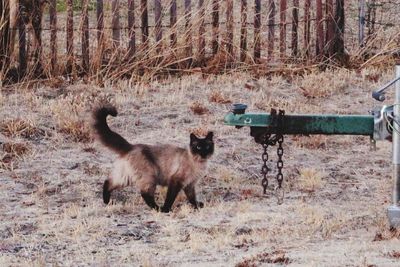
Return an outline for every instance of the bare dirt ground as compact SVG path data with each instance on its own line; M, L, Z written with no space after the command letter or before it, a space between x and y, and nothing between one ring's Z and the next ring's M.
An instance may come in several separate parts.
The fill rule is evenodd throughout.
M254 80L247 74L233 74L206 78L196 75L139 85L131 85L125 81L102 88L81 84L66 86L61 82L35 88L3 88L0 95L0 215L0 266L214 266L399 266L400 244L397 233L388 232L386 211L391 199L391 143L379 141L376 152L371 150L368 137L352 136L287 136L284 145L284 183L286 194L283 205L278 205L273 190L276 182L271 174L268 194L264 196L260 185L261 146L254 143L247 128L237 129L222 124L231 102L247 103L250 111L268 112L271 107L286 109L287 113L320 113L365 114L375 105L369 95L372 89L393 77L393 72L370 69L359 72L335 70L298 77L273 77ZM91 139L89 130L90 110L99 99L109 99L119 108L119 117L109 119L110 126L133 143L170 143L183 146L189 143L189 132L212 130L216 133L216 152L210 161L208 174L198 185L199 199L205 202L205 207L197 212L191 208L183 195L179 197L171 214L163 214L149 210L134 187L115 192L112 205L106 206L101 201L101 187L116 156ZM275 166L276 152L272 147L270 167ZM165 189L159 189L159 203L163 200ZM205 115L194 114L201 110Z

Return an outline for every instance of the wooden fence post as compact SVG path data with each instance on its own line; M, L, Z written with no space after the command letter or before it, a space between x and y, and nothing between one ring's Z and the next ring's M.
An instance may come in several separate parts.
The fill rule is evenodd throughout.
M81 35L82 51L82 66L83 70L86 74L89 73L89 23L88 10L89 0L81 0L82 12L82 27L81 31L82 37Z
M56 75L57 71L57 21L56 4L56 0L51 0L50 3L49 9L50 17L50 29L51 33L50 40L51 60L51 71L52 75Z
M191 0L185 0L184 3L184 7L185 25L185 29L186 45L185 43L186 49L186 57L192 57L192 37L191 30L192 32L191 17Z
M172 0L170 8L170 22L171 34L170 38L171 44L172 49L175 50L177 43L177 31L176 27L177 19L177 7L176 0Z
M226 48L230 58L234 59L233 52L233 0L226 0L227 8L226 13L227 33Z
M260 0L255 0L255 7L254 26L254 59L256 63L259 63L260 55L261 57L261 43L260 36L261 16L261 5Z
M308 58L310 55L310 36L311 16L310 12L311 0L305 0L304 9L304 46L305 54Z
M240 46L240 60L241 62L245 62L247 57L247 0L241 0L241 27Z
M104 6L103 4L103 0L97 0L96 10L97 16L97 39L98 47L100 47L103 38L104 20L104 15L103 10Z
M19 49L19 78L23 77L26 73L27 67L27 62L26 43L26 27L20 15L18 21Z
M365 34L364 36L365 29L365 0L359 0L359 43L360 47L363 47L364 45Z
M316 53L317 57L321 57L319 56L323 55L324 44L324 40L323 21L323 15L322 0L316 0Z
M268 59L269 61L272 60L274 52L275 34L275 21L276 9L275 0L269 0L268 27Z
M128 25L129 35L128 52L128 56L130 61L136 52L135 37L135 27L134 23L135 19L134 8L134 0L128 0Z
M298 55L298 33L299 13L299 0L293 0L292 20L292 40L291 44L292 48L292 55L293 57L297 57Z
M284 60L286 57L286 16L287 4L287 0L281 0L280 3L280 56L281 60Z
M120 16L119 12L119 8L120 4L119 5L119 0L113 0L112 3L112 31L113 47L119 47L120 45L120 23L119 18Z
M161 13L162 9L161 0L156 0L154 1L155 27L155 38L157 49L157 53L161 52L161 46L162 48L161 42L162 36L161 21L162 23L161 17Z
M345 53L344 40L345 21L344 0L336 0L335 24L336 25L335 30L334 40L333 51L336 56L336 58L340 60L344 60Z
M0 0L0 25L3 25L3 27L0 27L0 72L4 67L6 70L8 63L8 56L9 36L9 20L7 19L9 16L9 8L7 4L9 2L5 0Z
M199 61L203 61L205 57L205 48L206 44L205 39L205 13L204 0L199 0L199 6L198 4L200 20L199 30L199 34L198 53L199 54L198 59Z
M334 13L334 9L333 0L326 0L326 39L325 43L326 55L329 57L333 55L334 54L333 49L333 40L335 37L335 24L334 17L335 17Z
M67 15L66 36L67 58L67 62L66 69L68 73L72 73L73 63L73 0L67 0Z
M141 0L141 9L140 7L141 13L141 22L142 40L142 45L143 49L146 49L148 45L149 28L148 25L148 17L147 0Z
M219 47L219 4L219 0L213 0L212 3L212 27L213 31L212 48L214 56L216 54L217 54Z

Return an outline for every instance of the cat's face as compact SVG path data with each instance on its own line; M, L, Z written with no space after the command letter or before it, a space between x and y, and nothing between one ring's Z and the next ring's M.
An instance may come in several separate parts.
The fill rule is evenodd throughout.
M214 151L213 132L209 132L205 138L198 138L197 136L192 133L190 136L190 145L191 153L194 155L199 155L202 159L206 159L210 157L213 153Z

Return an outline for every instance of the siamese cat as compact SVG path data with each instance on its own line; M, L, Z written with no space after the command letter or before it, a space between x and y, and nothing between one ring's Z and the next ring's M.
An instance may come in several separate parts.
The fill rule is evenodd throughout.
M111 193L113 190L134 184L137 186L145 202L150 208L164 212L169 212L180 190L183 189L186 195L188 200L195 209L203 207L203 203L197 201L196 197L195 186L198 180L204 176L207 162L214 151L213 132L209 132L205 138L198 138L194 134L190 134L190 141L188 149L167 144L161 145L131 144L119 134L111 130L108 125L106 119L107 115L117 116L117 111L115 107L111 106L98 107L94 112L94 122L93 127L97 137L101 143L119 155L119 158L115 161L113 169L108 179L104 182L103 189L103 200L105 204L109 204ZM157 185L166 186L168 187L167 193L164 205L160 208L155 201L155 191Z

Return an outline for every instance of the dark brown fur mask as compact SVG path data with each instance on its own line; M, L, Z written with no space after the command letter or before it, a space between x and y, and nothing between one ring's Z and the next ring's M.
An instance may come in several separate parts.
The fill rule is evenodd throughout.
M208 132L207 136L204 138L199 138L195 135L194 134L190 134L190 148L192 155L199 155L202 159L206 159L210 157L213 153L214 151L213 132Z

